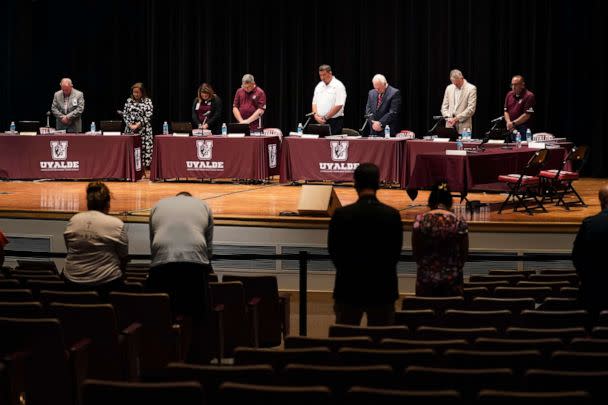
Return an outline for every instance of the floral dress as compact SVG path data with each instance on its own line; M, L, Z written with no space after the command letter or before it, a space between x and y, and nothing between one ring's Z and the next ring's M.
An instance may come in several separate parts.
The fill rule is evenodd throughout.
M153 105L151 99L147 98L143 99L139 102L131 98L128 98L124 107L124 120L127 125L126 129L126 133L134 133L128 125L141 122L141 127L134 132L141 135L142 139L142 162L144 167L149 167L152 159L153 139L153 133L151 120L153 115Z
M414 257L417 263L416 295L425 296L450 296L463 294L463 269L468 252L468 226L464 219L460 219L451 213L434 212L421 214L417 216L413 226L412 243Z

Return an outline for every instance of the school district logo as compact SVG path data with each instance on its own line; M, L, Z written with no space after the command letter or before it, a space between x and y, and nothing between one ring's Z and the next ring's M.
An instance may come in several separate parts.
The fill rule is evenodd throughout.
M66 160L67 158L68 141L50 141L51 151L51 156L53 160Z
M212 158L213 141L211 140L197 140L196 143L197 152L197 156L199 160L211 160Z
M331 157L333 161L344 161L348 160L348 155L349 141L331 141L330 143L331 153Z
M275 144L269 144L268 146L269 164L269 168L276 168L277 164L277 145Z

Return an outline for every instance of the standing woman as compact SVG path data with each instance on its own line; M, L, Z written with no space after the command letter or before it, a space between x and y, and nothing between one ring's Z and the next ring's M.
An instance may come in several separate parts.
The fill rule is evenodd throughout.
M149 169L152 157L153 139L153 133L151 120L153 115L153 105L151 99L147 97L147 93L142 83L135 83L131 88L131 95L127 100L124 107L124 118L126 125L126 133L140 134L142 137L142 161L145 169Z
M194 99L192 109L192 119L198 129L210 129L212 134L220 134L221 118L221 100L214 91L211 85L204 83L198 88L197 97Z

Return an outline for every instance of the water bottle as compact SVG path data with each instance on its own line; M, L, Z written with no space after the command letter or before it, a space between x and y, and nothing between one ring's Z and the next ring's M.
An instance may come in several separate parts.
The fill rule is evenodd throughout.
M163 135L168 135L169 131L168 125L167 121L164 121L163 124L162 131Z
M221 134L223 135L227 135L227 127L225 123L223 123L221 129Z
M91 121L90 127L90 131L91 133L95 133L96 131L96 126L94 120L92 123Z
M530 129L528 128L526 131L526 140L529 144L532 140L532 134Z
M298 123L297 129L297 133L298 135L302 135L303 133L303 128L302 123Z
M9 132L14 133L16 132L16 126L14 121L11 121L10 125Z
M456 146L457 150L462 150L464 149L462 139L462 137L458 137L458 139L456 141Z
M517 147L517 148L521 148L521 135L519 131L515 130L515 139Z
M390 132L390 127L387 123L387 125L385 125L384 132L384 136L385 138L389 138L391 137Z
M464 140L466 141L470 141L472 136L471 131L471 129L470 128L466 128L465 131L466 138L465 136Z

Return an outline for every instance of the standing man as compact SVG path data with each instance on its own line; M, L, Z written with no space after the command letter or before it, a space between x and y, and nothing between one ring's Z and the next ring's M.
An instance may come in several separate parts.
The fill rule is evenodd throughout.
M365 311L369 326L389 325L394 323L395 302L398 297L398 287L396 267L401 253L403 238L402 222L398 211L378 201L376 194L379 187L379 168L371 163L361 163L354 172L355 187L359 198L357 202L336 210L330 222L328 234L328 250L336 270L335 283L333 294L336 323L342 324L359 325Z
M250 131L258 131L263 127L261 123L261 118L266 109L266 97L265 93L260 87L256 86L254 76L250 74L245 74L242 78L242 86L236 92L233 103L233 115L239 123L250 124Z
M601 311L608 308L608 296L605 289L608 284L608 273L605 268L605 251L608 244L608 185L603 185L600 189L598 194L601 208L601 213L585 218L582 222L574 242L572 254L572 260L580 279L579 300L588 311L595 321Z
M373 89L369 91L365 112L371 123L369 131L369 136L383 136L386 125L390 125L390 132L393 137L399 130L399 117L402 103L400 90L389 85L385 77L381 74L377 74L372 78Z
M450 72L450 80L452 84L448 85L445 90L443 102L441 108L441 113L446 121L446 128L454 127L460 135L467 128L473 131L473 124L472 117L476 111L477 92L476 87L465 80L460 70L455 69Z
M200 362L206 360L203 354L203 334L208 313L208 273L212 272L210 261L212 254L213 232L214 223L212 213L207 203L184 191L175 196L162 199L151 209L149 222L150 234L151 266L147 283L147 288L168 293L171 299L172 312L192 316L192 340L188 357L190 362Z
M507 93L504 106L504 115L506 127L509 131L518 130L525 140L526 131L530 128L534 112L535 102L535 94L526 89L524 78L520 75L515 75L511 81L511 86L512 90Z
M347 95L343 83L333 76L331 66L324 64L319 67L319 73L320 81L315 89L312 104L312 109L315 121L319 124L327 124L330 126L332 135L341 134L343 126L344 110Z
M82 92L74 89L70 78L63 78L60 83L61 90L55 93L52 103L51 110L56 119L56 130L66 130L66 132L73 132L78 133L82 132L82 125L81 116L84 110L85 104L84 96Z

